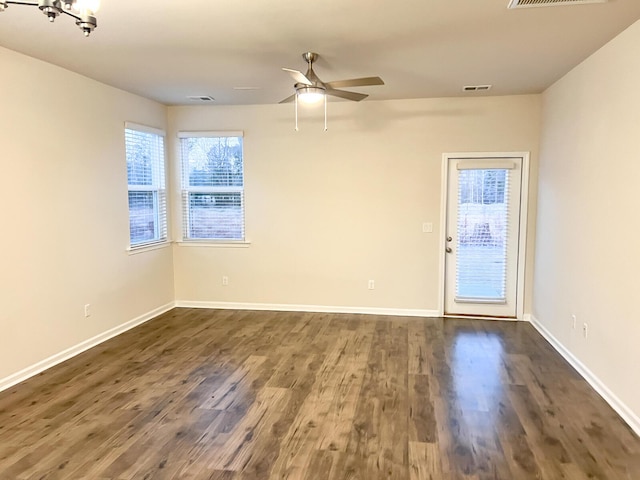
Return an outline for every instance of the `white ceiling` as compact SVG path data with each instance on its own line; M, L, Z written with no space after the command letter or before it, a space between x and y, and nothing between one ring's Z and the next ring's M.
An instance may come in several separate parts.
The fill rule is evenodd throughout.
M295 0L102 0L96 31L86 39L70 18L61 17L52 25L36 8L13 5L0 15L0 46L33 56L122 89L171 105L192 103L186 97L190 95L212 95L216 104L274 104L293 92L293 81L280 67L306 70L301 55L304 51L317 51L321 56L314 69L323 81L379 75L385 80L385 86L361 87L352 90L370 94L370 99L389 99L481 95L488 93L462 93L462 85L493 84L490 95L539 93L640 17L640 0L612 0L608 3L508 10L508 0L329 0L310 2ZM258 87L258 90L238 90L233 87Z

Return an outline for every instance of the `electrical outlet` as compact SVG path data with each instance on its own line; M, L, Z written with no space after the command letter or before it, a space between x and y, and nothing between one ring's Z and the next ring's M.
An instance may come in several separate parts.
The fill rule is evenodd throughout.
M222 279L222 285L224 286L228 286L229 284L229 280L228 276L223 276Z
M89 304L85 304L84 309L84 314L85 318L87 318L91 316L91 305Z
M575 331L577 324L577 318L575 314L573 314L571 315L572 323L572 327Z
M375 284L374 280L369 280L368 283L368 289L371 290L375 289Z
M422 231L425 233L432 233L433 231L433 224L430 222L424 222L422 226Z
M587 323L583 323L583 337L586 339L588 336L588 325Z

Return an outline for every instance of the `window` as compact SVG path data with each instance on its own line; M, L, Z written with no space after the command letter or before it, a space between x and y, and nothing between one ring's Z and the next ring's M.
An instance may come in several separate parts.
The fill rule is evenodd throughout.
M180 132L182 168L183 236L185 240L212 240L245 241L244 224L243 132Z
M167 240L167 215L165 177L164 132L148 127L125 123L125 135L128 187L129 218L130 228L130 244L132 248L165 241Z

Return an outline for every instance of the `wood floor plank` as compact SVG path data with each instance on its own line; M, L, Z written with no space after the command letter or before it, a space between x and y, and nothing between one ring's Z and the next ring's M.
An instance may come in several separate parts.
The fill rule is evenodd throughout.
M436 428L437 422L435 414L434 400L432 394L428 375L422 375L408 374L409 421L408 425L409 431L409 441L425 443L435 443L437 440Z
M469 435L462 417L465 405L460 403L456 395L455 384L453 384L453 375L443 339L436 337L434 341L433 353L429 360L433 367L434 374L432 378L431 390L434 400L434 413L436 420L436 435L441 454L441 462L443 470L443 475L452 478L467 477L475 473L475 467Z
M367 360L369 356L372 339L372 324L361 326L357 330L352 342L346 342L344 349L339 353L347 359L343 372L338 367L332 372L340 377L335 385L331 385L331 376L328 375L323 388L331 389L332 393L328 410L322 426L318 444L316 448L322 450L345 451L348 443L358 402L365 377ZM332 361L333 359L330 355L327 360ZM335 368L340 360L336 359Z
M407 326L408 332L408 341L407 345L408 351L408 374L428 374L430 366L429 357L432 355L430 350L431 340L428 336L423 322L409 322Z
M243 395L244 391L257 377L258 368L267 360L267 357L251 355L235 370L216 390L211 393L210 397L207 401L200 405L200 408L223 410L231 407L237 397Z
M611 480L636 480L640 478L640 439L531 326L527 323L290 312L266 312L177 308L135 329L129 331L0 394L0 480L528 480L594 479Z
M197 440L190 443L188 453L184 456L182 464L175 472L171 478L178 478L184 480L207 478L207 475L226 475L230 473L236 474L230 471L213 471L209 468L212 458L218 455L218 450L211 447L215 443L220 443L221 439L228 438L229 435L243 419L246 412L241 409L235 409L230 411L206 410L215 414L216 416L204 429L199 435Z
M440 459L440 453L436 443L429 443L409 441L409 480L437 480L442 477L442 469Z
M406 345L408 336L406 322L398 319L386 319L377 322L367 367L367 374L363 385L350 441L346 452L363 460L367 467L367 473L372 479L381 478L408 478L408 444L407 440L408 420L408 394L407 390L408 378L407 370L408 358Z
M547 479L562 478L563 471L562 466L570 461L568 453L564 447L561 438L563 434L562 430L556 427L553 421L545 421L545 415L526 386L514 386L509 387L508 393L509 399L519 417L541 471L542 477ZM555 462L546 462L546 458L555 458Z
M298 414L282 442L281 447L290 453L286 455L280 455L272 470L270 478L304 479L313 451L323 447L333 450L342 448L347 439L346 428L350 432L355 405L354 397L358 395L371 340L371 336L365 333L360 335L353 331L342 330L317 373L315 383L301 406Z
M536 458L531 448L525 431L517 414L510 403L506 401L500 405L498 418L500 427L497 432L501 446L509 463L510 468L514 478L529 479L538 479L542 478L539 466L536 462Z
M251 460L261 455L268 446L268 434L281 415L282 410L288 399L289 390L280 388L264 388L244 417L234 430L219 442L214 442L215 455L209 466L213 470L221 470L238 472L244 470Z
M268 387L294 389L302 381L307 378L308 372L315 372L321 365L324 359L320 355L304 352L288 347L279 347L281 359L275 369L274 373L264 386Z

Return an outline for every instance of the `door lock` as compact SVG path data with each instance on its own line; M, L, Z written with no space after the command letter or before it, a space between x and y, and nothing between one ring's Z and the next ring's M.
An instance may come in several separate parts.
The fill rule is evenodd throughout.
M452 251L453 251L451 247L446 247L445 251L448 253L452 253Z

